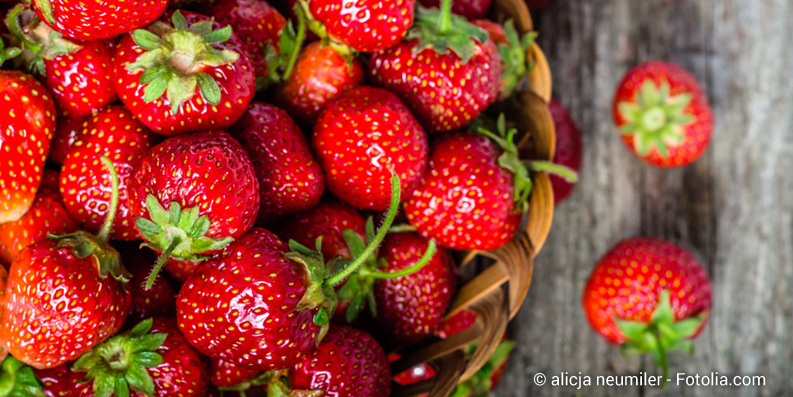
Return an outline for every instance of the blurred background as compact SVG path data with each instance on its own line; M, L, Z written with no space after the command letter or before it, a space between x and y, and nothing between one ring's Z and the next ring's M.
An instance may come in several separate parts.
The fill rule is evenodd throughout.
M570 111L583 136L585 151L580 181L570 198L557 207L550 237L535 263L534 276L528 298L509 330L518 345L496 396L723 396L793 396L793 174L793 49L793 0L553 0L533 15L539 42L549 59L553 74L554 94ZM714 287L713 311L706 330L695 342L694 355L671 354L670 374L765 375L766 387L678 387L671 383L665 391L652 387L588 388L536 386L531 378L540 371L549 377L566 372L570 375L635 375L643 371L660 374L649 357L627 359L590 329L581 307L582 289L594 264L618 240L639 235L667 239L691 250L709 271ZM613 124L611 108L614 89L625 72L637 63L657 58L678 63L699 78L707 92L716 118L713 139L707 153L694 165L670 171L652 168L639 162L623 145Z

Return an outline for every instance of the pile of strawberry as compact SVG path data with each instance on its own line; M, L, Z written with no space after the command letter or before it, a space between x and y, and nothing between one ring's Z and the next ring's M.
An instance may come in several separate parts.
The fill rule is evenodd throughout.
M450 335L449 326L469 327L478 319L466 311L443 324L443 317L455 290L457 273L452 250L498 249L512 239L528 206L532 172L550 168L573 180L575 175L548 162L521 159L505 117L486 113L492 104L509 99L524 83L530 65L524 55L534 36L520 37L512 25L482 20L491 1L420 1L427 9L410 0L298 0L276 7L262 0L126 0L100 1L34 0L30 3L0 2L5 19L0 50L0 192L0 396L202 396L226 393L321 396L388 396L392 380L386 353ZM492 384L488 367L478 383L460 385L462 395L479 395ZM503 364L509 344L494 359Z

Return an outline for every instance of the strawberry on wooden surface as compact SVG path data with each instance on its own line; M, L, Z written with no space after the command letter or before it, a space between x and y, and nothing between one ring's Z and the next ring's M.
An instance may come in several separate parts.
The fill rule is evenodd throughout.
M233 124L244 112L255 93L254 72L248 54L230 26L223 27L210 17L189 12L175 11L168 22L162 20L123 36L117 47L114 62L116 90L121 100L137 118L155 132L165 135L176 135L195 130L225 129Z
M711 138L713 125L713 116L704 90L694 76L678 65L661 61L650 61L642 64L632 69L624 76L617 89L613 103L613 116L623 141L642 161L655 166L667 168L687 165L697 160L706 150Z
M308 209L318 204L325 187L323 175L319 165L312 155L302 131L285 111L269 104L255 101L248 109L239 121L229 129L229 133L245 148L252 163L259 183L260 203L257 219L257 225L264 225L284 215Z
M110 38L143 26L157 19L166 10L167 0L90 0L78 2L71 0L34 0L33 5L41 19L57 31L68 37L79 40L89 40Z
M694 348L691 340L700 333L706 324L711 307L711 284L707 272L691 253L674 244L661 240L642 238L632 238L617 243L595 266L583 291L583 307L590 324L595 331L611 343L618 344L631 353L653 353L658 364L667 372L666 352L681 350L689 352Z
M111 105L93 115L84 123L83 131L71 146L64 161L60 177L60 190L65 206L74 219L80 222L84 229L93 232L98 232L109 210L112 197L112 189L105 174L107 173L99 159L102 155L110 158L115 168L118 178L119 203L111 231L111 238L118 240L135 240L140 238L128 200L128 183L133 170L133 164L154 145L155 135L121 105Z
M501 61L496 45L490 40L486 31L471 24L465 18L451 13L451 0L443 0L443 9L421 9L416 16L416 22L404 40L371 56L368 67L371 81L397 94L429 132L438 132L457 130L468 124L498 98Z
M424 173L427 164L428 144L425 132L404 104L393 94L383 89L368 87L358 87L345 92L340 98L328 105L320 115L314 127L312 142L319 162L325 174L327 188L338 198L359 209L372 210L383 210L388 207L391 194L389 182L392 170L399 175L403 197L408 197Z

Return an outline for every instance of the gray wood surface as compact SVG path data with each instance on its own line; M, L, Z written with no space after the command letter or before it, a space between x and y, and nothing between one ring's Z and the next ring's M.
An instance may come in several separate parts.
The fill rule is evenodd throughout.
M558 207L549 240L536 262L533 282L526 302L510 328L518 347L496 396L622 396L793 396L793 210L793 78L793 0L555 0L535 17L541 44L547 55L554 75L554 94L567 106L582 131L586 150L580 184L569 200ZM540 371L549 378L563 372L579 375L634 375L644 371L656 372L650 359L623 358L616 347L607 344L590 329L581 308L581 291L594 263L618 240L637 235L665 238L691 249L709 270L714 286L714 309L705 333L695 341L695 355L676 354L671 357L671 372L693 374L765 375L765 387L679 387L673 382L663 393L654 387L587 388L536 386L532 379ZM715 114L715 137L706 155L696 164L680 170L663 171L640 164L621 143L612 123L610 107L614 88L625 71L639 62L663 58L683 65L704 83Z

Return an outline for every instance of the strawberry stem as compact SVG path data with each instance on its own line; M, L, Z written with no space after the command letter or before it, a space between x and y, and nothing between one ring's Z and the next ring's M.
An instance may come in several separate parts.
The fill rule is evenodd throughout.
M305 36L306 26L306 15L304 9L299 4L295 4L294 10L297 16L298 22L297 34L294 46L291 53L282 77L282 81L287 80L291 74L293 70Z
M399 225L395 225L390 228L389 232L392 233L409 233L416 232L417 229L412 225L408 224L401 224Z
M148 278L145 287L146 291L147 290L151 289L160 271L164 265L166 261L170 258L175 248L181 243L181 239L175 238L172 242L158 259L153 268Z
M533 160L524 162L530 170L537 172L546 172L560 177L571 183L576 183L578 180L578 174L570 168L547 161Z
M110 174L111 186L111 195L110 206L103 224L97 237L99 241L103 243L107 242L109 234L117 212L119 196L118 179L116 170L111 160L105 156L101 156L100 160L105 166Z
M418 262L407 268L393 272L376 272L365 269L361 269L361 277L369 277L377 279L393 279L406 276L414 273L422 269L430 260L435 253L437 248L436 244L434 240L430 240L427 249Z
M325 285L334 286L344 280L357 270L371 257L381 244L389 230L396 216L399 206L401 194L400 179L392 169L392 176L391 180L392 188L392 193L391 202L385 219L375 236L363 252L348 266L336 275L325 280Z
M451 9L452 7L452 0L442 0L441 7L441 11L438 23L437 33L440 35L446 35L453 32L452 13Z
M22 27L20 23L19 17L23 11L25 11L28 7L20 3L10 11L6 19L6 24L11 33L21 42L23 46L35 53L39 53L43 50L41 45L30 40L26 36L22 31Z

